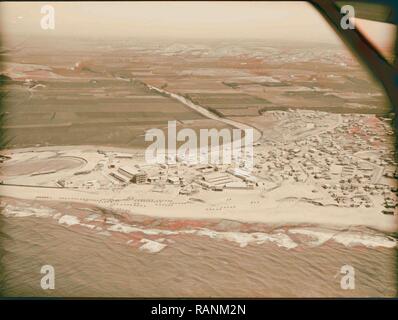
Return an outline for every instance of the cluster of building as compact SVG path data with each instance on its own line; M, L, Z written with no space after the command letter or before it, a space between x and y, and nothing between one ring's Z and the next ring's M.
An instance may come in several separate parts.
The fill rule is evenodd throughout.
M248 170L237 165L189 164L177 158L175 161L165 164L141 165L131 165L119 164L110 158L110 162L108 166L108 175L113 181L122 185L133 184L151 184L155 186L154 191L160 192L164 190L164 185L171 185L180 187L180 194L187 195L194 194L200 189L215 191L222 191L225 189L253 189L258 183L258 179Z
M109 175L122 183L127 184L127 183L144 184L148 181L148 176L146 172L136 167L132 166L122 166L117 169L117 173L113 171L109 173Z
M256 162L257 175L278 181L284 181L289 180L306 182L314 186L314 192L318 192L317 187L321 186L326 191L337 206L346 207L373 207L375 202L383 201L385 209L383 213L393 215L397 207L397 163L395 158L393 133L389 119L381 119L373 115L366 115L352 114L343 116L340 124L322 131L316 135L311 134L281 142L274 143L271 149L256 153ZM305 111L305 122L310 119L309 115L317 112ZM295 111L292 115L293 120L297 121L297 113L304 113ZM286 113L284 113L283 123L287 126ZM317 123L312 129L317 130ZM302 129L303 125L297 127ZM323 122L322 127L326 128Z
M384 214L393 214L398 210L397 182L398 174L394 148L394 136L389 119L380 118L373 115L361 115L357 114L339 115L313 111L293 111L291 112L274 112L276 118L280 120L283 128L291 128L288 136L264 136L254 147L254 167L249 171L243 163L227 164L191 164L177 158L164 164L146 164L128 155L111 156L105 152L106 163L99 170L106 173L113 183L122 185L133 184L153 185L152 191L163 192L167 185L178 187L180 195L191 195L203 190L219 192L231 190L249 190L258 189L268 192L285 184L308 185L321 205L334 205L338 207L355 207L371 208L382 205Z

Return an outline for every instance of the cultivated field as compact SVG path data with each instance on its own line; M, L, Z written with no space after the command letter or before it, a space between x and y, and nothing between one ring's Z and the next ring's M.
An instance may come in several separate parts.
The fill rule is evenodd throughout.
M176 100L149 89L148 84L183 96L220 117L231 118L258 127L267 127L267 122L263 115L272 110L307 109L339 113L364 113L383 114L390 111L390 105L384 93L346 49L320 45L313 47L303 44L299 46L256 41L242 42L225 41L220 43L202 41L181 43L141 41L111 41L105 46L102 42L94 40L87 42L68 39L68 47L59 42L44 45L43 39L32 39L33 47L28 46L6 57L1 73L10 78L1 89L7 114L6 128L11 139L10 147L18 147L56 145L95 145L133 147L143 147L147 145L144 140L145 131L151 128L165 129L169 120L177 120L178 128L189 127L195 130L202 128L223 128L227 125L219 121L211 120Z

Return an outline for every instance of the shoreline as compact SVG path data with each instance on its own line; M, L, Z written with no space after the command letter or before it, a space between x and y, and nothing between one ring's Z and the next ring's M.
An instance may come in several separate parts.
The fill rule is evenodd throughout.
M90 204L81 207L79 203L56 202L46 203L42 201L30 206L29 201L12 198L7 198L2 201L3 211L0 215L10 220L28 218L50 220L61 226L66 227L83 234L94 232L99 235L124 237L127 245L135 244L141 246L143 242L161 247L150 253L156 253L173 244L174 237L185 236L193 236L202 238L217 239L237 244L241 247L245 247L250 244L257 245L272 244L287 250L303 247L317 247L332 242L348 247L364 246L368 248L378 248L393 249L397 246L398 240L397 235L377 230L364 226L352 226L348 228L340 226L320 225L312 223L284 224L270 224L250 222L240 222L229 219L182 219L166 217L159 218L135 214L126 214L110 210L105 210Z
M50 178L53 182L49 185L48 175L39 175L34 177L23 175L9 178L5 176L9 180L0 185L0 196L10 197L30 201L42 200L46 201L73 202L93 205L105 209L157 218L168 218L201 220L206 219L224 219L250 223L260 223L276 225L285 224L315 224L323 226L338 226L343 227L364 226L387 232L396 232L398 228L397 215L385 215L381 213L383 209L379 203L370 208L363 208L338 207L325 200L323 205L316 205L317 199L322 198L322 191L314 194L311 187L304 182L288 182L281 184L276 190L231 190L219 192L202 190L197 194L187 195L180 195L178 187L170 185L161 193L154 191L154 185L148 184L130 184L123 187L111 185L105 188L82 188L58 187L54 184L56 180L74 176L75 171L92 170L98 162L97 155L98 150L113 152L119 152L144 156L143 151L135 149L93 146L86 146L57 146L24 148L7 150L4 154L31 152L54 152L54 155L42 155L42 160L50 159L60 153L64 156L81 156L88 152L93 154L82 157L89 160L85 167L77 169L64 169ZM25 162L29 165L29 161L21 159Z
M59 188L50 188L51 196L46 187L25 187L0 185L0 191L1 196L27 201L41 201L70 202L90 205L122 214L140 215L152 218L167 219L185 219L201 221L222 219L246 223L260 223L270 225L290 225L309 224L334 227L368 227L384 232L396 232L398 228L398 222L396 216L376 215L372 209L345 208L342 210L336 207L322 207L320 211L317 206L304 203L295 203L294 208L289 204L254 209L252 208L234 210L228 209L206 212L206 208L201 203L187 202L185 208L177 207L160 207L156 203L149 207L140 207L141 204L130 209L135 200L127 195L122 195L116 191L110 199L108 190L108 198L99 196L93 193L69 189L67 194L64 193L65 189ZM152 199L135 198L138 203L148 202ZM15 196L21 194L25 196ZM157 199L161 201L167 199Z

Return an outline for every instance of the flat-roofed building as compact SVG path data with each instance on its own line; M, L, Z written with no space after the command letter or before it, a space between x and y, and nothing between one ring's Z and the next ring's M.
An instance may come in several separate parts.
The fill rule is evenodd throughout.
M129 182L127 181L129 180L124 177L114 172L111 172L108 174L120 182L125 183Z
M244 182L240 181L234 181L236 182L231 182L226 184L225 187L227 189L252 189L253 187L248 185Z
M203 180L204 180L208 183L214 186L225 186L225 184L233 181L233 180L229 174L223 173L214 172L214 173L203 175Z
M160 179L160 177L158 176L150 176L149 178L148 176L148 181L152 183L155 182L159 181Z
M131 180L134 183L138 184L142 184L146 183L147 179L147 174L144 172L140 172L136 174L135 174Z
M227 170L227 172L243 180L244 181L256 183L257 182L257 178L251 175L252 174L248 171L240 168L231 168Z
M147 179L148 176L147 176L146 172L137 169L137 168L130 166L123 166L118 169L118 172L125 176L129 178L131 182L138 184L141 184L146 183Z
M167 182L171 184L176 185L180 183L180 178L176 176L170 176L167 178Z

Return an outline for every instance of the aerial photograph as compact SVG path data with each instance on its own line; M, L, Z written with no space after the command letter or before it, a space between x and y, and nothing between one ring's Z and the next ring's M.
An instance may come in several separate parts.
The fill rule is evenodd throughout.
M302 1L242 2L0 2L0 297L55 297L206 298L397 297L398 177L393 108L384 88L312 5ZM383 31L378 40L388 40L390 33Z

